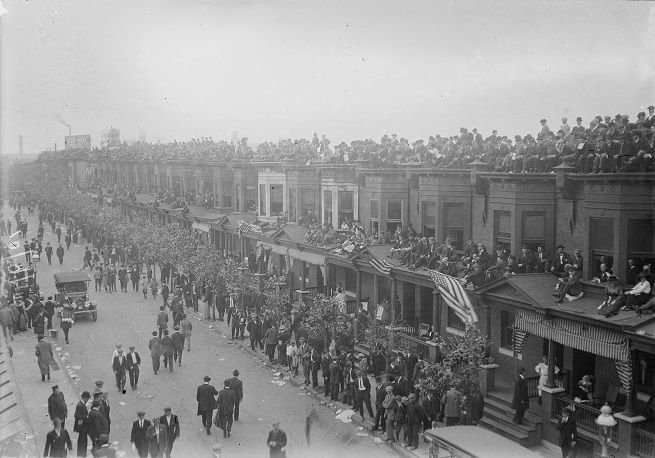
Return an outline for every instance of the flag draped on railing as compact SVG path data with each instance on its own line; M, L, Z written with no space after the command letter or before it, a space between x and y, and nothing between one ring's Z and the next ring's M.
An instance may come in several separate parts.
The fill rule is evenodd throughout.
M458 279L430 269L431 277L446 304L457 314L460 319L466 323L474 323L478 321L477 315L471 303L467 293L462 284Z
M389 275L393 266L393 265L388 262L384 260L380 260L374 257L368 253L364 252L359 255L361 259L365 260L367 262L374 268L381 273L385 275Z
M239 234L249 232L260 234L262 234L262 230L261 227L255 224L252 224L246 221L242 220L241 220L239 224L238 232Z

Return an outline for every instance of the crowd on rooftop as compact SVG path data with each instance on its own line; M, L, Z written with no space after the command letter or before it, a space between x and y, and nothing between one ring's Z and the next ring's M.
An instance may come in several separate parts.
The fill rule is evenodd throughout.
M485 139L477 129L460 128L458 135L448 137L439 135L429 136L427 142L421 139L412 142L395 134L385 135L377 142L372 139L358 140L331 145L331 141L324 135L313 134L312 139L287 139L276 142L263 142L253 149L245 137L238 144L210 138L193 139L187 142L153 143L138 142L133 144L100 148L41 152L40 160L65 159L78 159L157 162L162 161L190 161L199 162L245 160L270 162L291 161L298 163L318 162L344 164L366 159L372 167L380 168L401 164L424 163L441 168L461 168L477 159L486 162L493 171L511 173L549 173L557 165L564 163L574 167L581 173L648 172L653 168L655 125L655 106L648 106L648 112L639 112L633 122L628 115L596 116L587 123L579 116L573 127L565 117L557 129L550 129L547 119L542 119L537 134L502 136L495 129Z

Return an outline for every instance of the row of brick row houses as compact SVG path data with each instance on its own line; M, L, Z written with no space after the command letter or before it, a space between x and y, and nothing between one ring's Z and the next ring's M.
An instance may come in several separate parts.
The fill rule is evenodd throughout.
M137 210L168 224L181 224L224 252L244 257L261 245L267 254L267 269L288 273L289 289L331 294L340 286L346 291L350 311L366 298L369 304L389 304L405 323L403 346L427 360L436 359L436 347L419 335L428 327L443 335L463 334L464 322L443 302L428 269L412 269L389 256L390 244L374 243L352 253L341 241L349 235L339 233L342 222L358 221L367 233L390 234L411 223L415 231L440 243L449 237L460 255L468 239L485 245L491 253L501 246L516 255L524 246L534 251L541 245L550 258L560 244L569 253L581 249L584 297L571 302L555 303L552 296L558 278L547 272L502 276L468 292L482 328L492 341L489 352L495 363L484 368L483 389L486 398L485 425L529 446L542 441L557 443L556 419L564 408L572 405L584 439L583 446L591 450L598 439L594 421L606 401L613 407L619 424L612 432L614 455L653 456L655 448L655 315L623 311L608 319L596 311L603 298L603 284L594 283L602 255L624 284L632 269L655 263L655 176L651 173L581 174L562 164L549 174L489 172L486 164L477 161L462 169L437 169L420 163L373 169L367 161L345 164L241 162L221 163L167 162L157 163L70 159L21 165L33 174L62 180L84 189L91 182L132 189L130 196L106 195L107 201L120 207L126 216ZM507 413L515 370L526 366L532 401L526 424L513 426ZM306 237L307 215L334 226L338 238L325 243L310 243ZM198 206L192 198L184 211L161 200L154 206L153 201L165 191L183 199L188 195L212 195L211 205ZM552 368L541 402L537 403L535 367L545 354ZM594 385L592 402L576 402L579 379L590 374Z

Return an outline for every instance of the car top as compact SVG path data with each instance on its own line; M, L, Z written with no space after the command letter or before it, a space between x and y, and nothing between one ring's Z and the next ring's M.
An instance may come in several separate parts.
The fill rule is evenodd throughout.
M59 284L62 283L66 283L84 281L91 281L91 277L87 273L80 271L71 271L69 272L63 272L55 273L54 276L55 283Z
M478 458L533 458L541 456L528 449L500 435L488 430L475 426L450 426L426 431L423 434L430 439L436 439L443 447L452 446L453 449L464 452L468 456Z

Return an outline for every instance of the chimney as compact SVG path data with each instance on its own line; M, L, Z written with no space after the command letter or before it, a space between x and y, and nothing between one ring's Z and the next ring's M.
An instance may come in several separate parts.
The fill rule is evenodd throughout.
M69 132L69 136L73 135L72 134L71 131L72 133L71 127L69 124L68 128Z
M21 135L19 135L19 154L23 155L23 136Z

